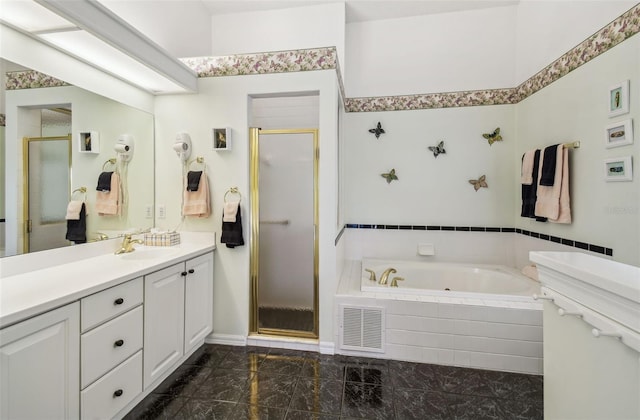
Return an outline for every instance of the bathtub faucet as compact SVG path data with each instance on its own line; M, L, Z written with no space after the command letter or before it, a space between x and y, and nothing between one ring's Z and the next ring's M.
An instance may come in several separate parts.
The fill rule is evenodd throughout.
M384 285L387 284L388 278L390 274L398 272L393 268L387 268L389 269L385 270L381 276L379 283L380 285Z

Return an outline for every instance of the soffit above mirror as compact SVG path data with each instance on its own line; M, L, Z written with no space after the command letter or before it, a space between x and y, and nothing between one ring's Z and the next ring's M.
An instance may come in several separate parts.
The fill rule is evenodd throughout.
M145 36L99 3L86 0L71 1L43 0L28 1L4 0L0 15L0 21L30 35L39 41L64 52L94 67L154 94L195 92L197 88L197 77L193 71Z

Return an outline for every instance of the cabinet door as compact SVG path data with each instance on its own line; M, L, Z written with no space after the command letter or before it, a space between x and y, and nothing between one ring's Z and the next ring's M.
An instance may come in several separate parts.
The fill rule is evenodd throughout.
M0 388L1 392L0 409L0 419L79 419L79 350L80 346L79 303L76 302L25 321L0 331Z
M145 389L177 362L183 354L184 328L184 263L180 263L149 275L145 276L144 305L144 385Z
M186 262L187 275L185 281L185 333L184 352L187 353L203 340L212 330L213 279L213 253L209 253Z

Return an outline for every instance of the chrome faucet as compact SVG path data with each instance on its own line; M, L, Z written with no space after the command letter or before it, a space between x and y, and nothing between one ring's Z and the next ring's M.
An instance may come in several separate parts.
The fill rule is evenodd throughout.
M144 240L138 239L132 239L132 235L130 234L125 234L123 240L122 244L120 249L115 252L116 256L117 255L125 253L129 253L135 251L135 248L133 248L133 244L137 243L138 244L142 244Z
M396 269L392 268L389 268L383 272L380 278L379 284L382 285L383 285L387 284L388 278L391 273L395 273L397 272Z

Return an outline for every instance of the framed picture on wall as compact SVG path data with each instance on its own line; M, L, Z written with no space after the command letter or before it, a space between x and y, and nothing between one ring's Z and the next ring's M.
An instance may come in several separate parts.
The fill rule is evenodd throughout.
M78 139L79 151L82 153L96 153L96 154L100 152L100 144L99 133L96 131L83 131L78 134Z
M611 124L605 127L605 143L607 148L611 148L633 144L633 132L632 119L628 119Z
M605 159L604 162L605 179L607 182L626 181L632 181L633 176L632 169L632 156L624 156L622 157Z
M629 112L629 79L610 87L608 93L608 101L609 117L612 117L625 114Z
M213 146L214 150L230 150L231 146L231 128L213 128Z

